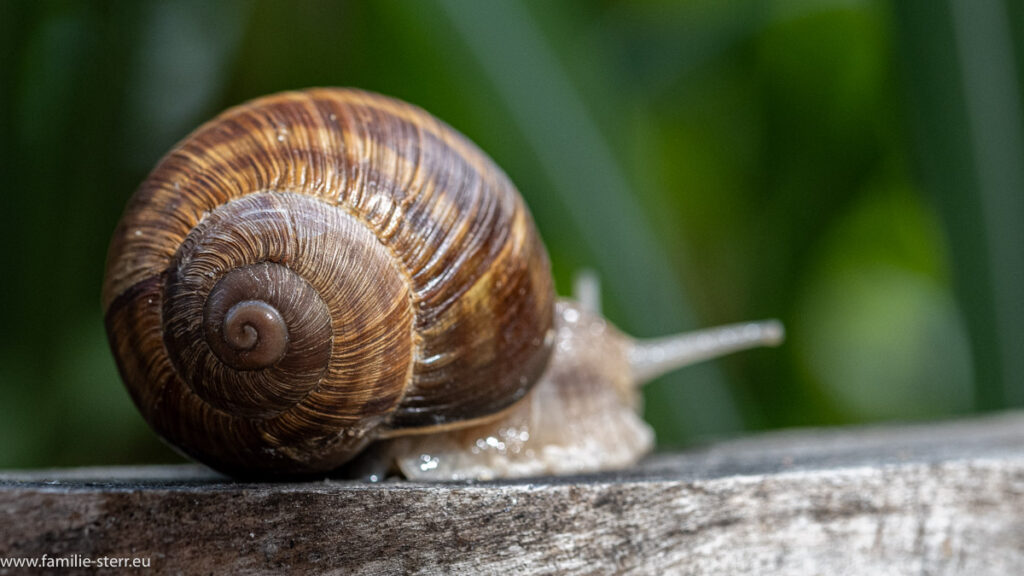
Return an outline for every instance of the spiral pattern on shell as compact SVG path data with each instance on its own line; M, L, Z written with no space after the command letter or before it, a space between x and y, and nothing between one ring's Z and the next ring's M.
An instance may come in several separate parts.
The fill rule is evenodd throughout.
M458 425L495 414L521 398L541 374L550 352L554 295L547 256L525 204L503 172L471 142L423 110L389 98L356 90L316 89L268 96L226 111L191 134L162 160L129 201L110 246L103 296L108 336L123 379L145 419L169 442L190 456L228 473L250 475L314 473L339 467L376 438Z

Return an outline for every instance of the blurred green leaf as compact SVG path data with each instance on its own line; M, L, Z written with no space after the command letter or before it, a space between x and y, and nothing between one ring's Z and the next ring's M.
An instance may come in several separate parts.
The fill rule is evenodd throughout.
M817 247L790 340L824 394L854 420L933 417L968 412L973 406L970 352L966 333L947 284L940 232L935 218L909 190L874 188L845 213L843 217Z

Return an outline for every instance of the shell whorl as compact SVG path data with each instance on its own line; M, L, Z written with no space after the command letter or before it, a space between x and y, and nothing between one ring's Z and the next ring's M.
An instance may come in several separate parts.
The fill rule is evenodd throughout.
M193 457L232 473L303 473L334 469L383 432L395 434L480 418L503 409L525 395L547 363L554 298L547 257L525 205L505 175L468 140L418 108L384 97L354 90L318 89L269 96L232 109L195 131L165 157L132 198L112 240L103 294L108 334L123 379L144 416L164 438Z

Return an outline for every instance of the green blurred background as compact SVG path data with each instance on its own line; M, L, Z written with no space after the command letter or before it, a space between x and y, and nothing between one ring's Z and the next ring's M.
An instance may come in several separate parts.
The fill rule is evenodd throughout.
M526 197L551 254L559 292L567 294L576 270L594 268L604 281L606 316L632 334L647 336L748 319L779 316L790 330L784 348L748 352L666 377L647 387L648 415L664 448L759 429L886 420L936 419L1024 404L1024 87L1024 6L1007 0L543 1L412 0L363 2L166 0L150 2L2 1L0 10L0 152L5 249L0 250L0 468L178 460L148 429L120 384L104 335L99 297L107 241L126 200L157 160L191 129L226 107L259 95L306 86L357 86L415 102L471 137L505 169Z

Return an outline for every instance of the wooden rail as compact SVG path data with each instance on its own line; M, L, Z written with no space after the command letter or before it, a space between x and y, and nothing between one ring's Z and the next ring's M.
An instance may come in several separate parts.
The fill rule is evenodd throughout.
M235 483L197 466L122 467L0 473L0 557L146 557L157 572L213 573L318 572L345 574L441 573L468 574L611 573L668 574L1024 574L1024 413L1009 413L975 420L926 425L775 433L652 458L631 471L574 478L540 478L527 481L430 485L391 481L375 484L339 480L273 484Z

